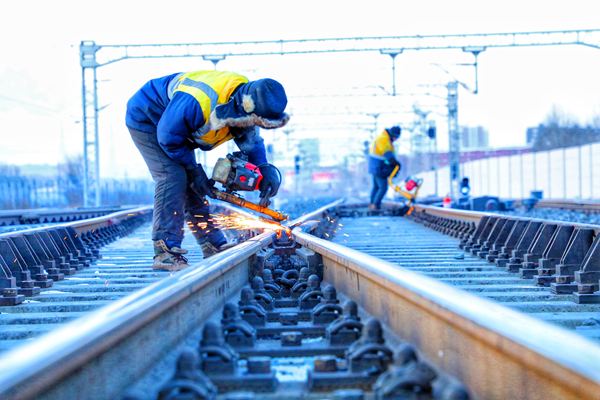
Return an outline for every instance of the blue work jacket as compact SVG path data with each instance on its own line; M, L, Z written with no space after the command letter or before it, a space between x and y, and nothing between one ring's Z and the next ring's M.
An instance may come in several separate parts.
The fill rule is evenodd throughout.
M256 165L267 162L264 142L254 127L244 128L233 128L225 127L215 131L204 132L200 129L209 122L211 113L218 104L226 104L240 86L249 81L244 76L230 72L214 71L196 71L187 73L178 73L151 80L144 85L127 103L126 126L140 131L157 134L159 145L171 159L189 169L193 169L196 165L193 149L198 148L208 151L234 138L239 148L249 155L249 161ZM202 137L198 137L198 132L202 132Z

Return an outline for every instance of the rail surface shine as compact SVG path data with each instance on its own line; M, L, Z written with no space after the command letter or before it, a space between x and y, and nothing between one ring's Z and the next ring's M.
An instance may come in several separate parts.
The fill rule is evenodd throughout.
M293 232L295 250L308 254L319 254L322 258L324 280L385 324L405 342L417 346L423 357L441 370L454 375L467 386L475 398L496 399L566 399L597 398L600 391L600 346L581 336L504 306L506 302L490 301L496 294L483 290L470 293L428 276L445 279L453 273L464 274L478 271L461 272L458 263L470 263L467 256L465 260L447 259L458 252L455 240L443 236L437 246L431 246L432 239L421 241L415 236L428 235L423 227L402 219L363 218L391 233L400 224L414 225L411 240L398 231L397 244L420 244L427 249L413 251L435 256L431 263L419 263L418 257L401 251L396 258L390 248L379 251L376 247L385 242L385 235L376 235L371 227L366 231L359 227L353 233L352 220L340 220L335 213L357 206L338 203L307 216ZM113 303L8 353L0 361L0 397L10 399L45 398L69 398L74 393L89 393L91 398L117 398L131 385L131 381L144 376L159 360L239 292L253 274L253 267L258 257L275 244L274 234L265 233ZM335 243L309 234L323 228L317 221L329 221L325 233L335 229ZM492 281L500 298L503 293L516 293L505 284ZM449 256L438 250L455 246ZM467 214L464 218L469 221L478 219L476 214ZM524 285L517 285L517 294ZM422 270L411 271L411 266Z
M600 341L600 325L596 324L590 326L589 322L600 316L600 304L577 305L572 300L572 295L553 294L549 287L542 287L535 285L532 279L523 279L515 274L502 270L492 263L458 249L459 240L432 230L403 217L369 217L365 218L342 218L334 242L429 277L488 299L501 303L505 306L531 315L537 318L576 332L580 335Z

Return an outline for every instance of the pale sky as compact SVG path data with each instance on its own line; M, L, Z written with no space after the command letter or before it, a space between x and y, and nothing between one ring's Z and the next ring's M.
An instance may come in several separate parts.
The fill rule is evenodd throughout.
M513 32L600 28L600 1L372 1L368 2L334 1L270 2L132 1L42 1L2 2L0 16L0 163L29 164L55 164L82 152L81 99L81 73L77 50L80 40L93 40L98 44L184 43L319 38ZM469 85L474 85L473 68L452 65L472 62L472 55L459 50L406 52L396 58L397 97L349 96L379 85L392 92L391 58L376 52L283 56L228 57L217 68L241 73L252 79L268 77L280 80L286 89L293 118L289 126L289 144L282 132L266 132L265 139L274 142L278 157L294 157L296 141L319 136L328 164L340 162L345 154L357 151L372 133L352 127L352 123L372 123L374 118L356 114L357 109L373 113L380 112L377 131L394 124L410 127L414 117L409 113L415 101L430 111L438 126L440 148L447 148L445 96L445 88L428 89L434 96L413 96L425 90L417 85L445 84L450 78L431 64L438 63ZM600 113L600 50L580 45L518 48L490 48L479 56L479 95L473 95L461 89L459 96L459 125L482 126L489 130L492 147L524 146L526 128L541 123L555 104L583 125ZM148 177L147 170L124 125L125 104L130 96L149 79L181 71L213 68L212 64L199 58L126 60L98 69L99 103L107 106L100 114L101 177ZM209 164L228 149L224 146L209 157ZM408 131L401 146L406 152Z

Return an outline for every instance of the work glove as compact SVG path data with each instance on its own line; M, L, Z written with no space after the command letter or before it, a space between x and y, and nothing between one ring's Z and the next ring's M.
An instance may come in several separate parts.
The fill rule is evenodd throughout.
M213 193L215 181L211 179L209 180L203 168L199 163L195 168L187 171L188 181L192 190L201 196L207 196L212 198L216 198Z
M268 165L260 167L260 172L263 177L259 184L260 196L260 200L259 205L262 207L267 207L270 203L269 198L275 196L281 183L279 175L277 169L271 165Z
M397 165L401 170L401 165L399 161L397 159L393 158L389 160L388 161L388 162L391 166L395 168Z

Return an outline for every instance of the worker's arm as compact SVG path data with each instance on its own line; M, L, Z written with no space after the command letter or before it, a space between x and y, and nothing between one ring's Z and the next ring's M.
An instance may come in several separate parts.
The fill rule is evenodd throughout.
M396 158L393 152L392 151L388 151L384 153L384 156L388 163L393 166L400 165L399 161Z
M266 156L266 152L263 139L258 133L258 128L254 127L248 127L246 128L230 128L230 131L234 137L234 139L240 150L247 154L249 162L259 167L263 178L259 184L260 196L260 200L259 205L266 208L270 203L269 199L277 194L281 181L280 174L274 166L268 163Z
M157 126L157 135L158 141L161 147L172 160L182 165L188 170L194 169L197 165L195 159L193 151L187 145L187 141L190 132L196 131L203 126L205 122L202 110L198 102L189 94L182 92L176 92L172 99L165 110Z
M377 149L375 151L384 157L388 164L393 166L400 165L396 158L394 153L394 149L388 136L387 135L383 135L378 138L375 148Z
M254 127L249 127L245 128L230 128L230 132L234 136L234 140L240 150L248 155L248 161L257 166L268 162L266 156L266 151L263 138L257 132L258 128Z

